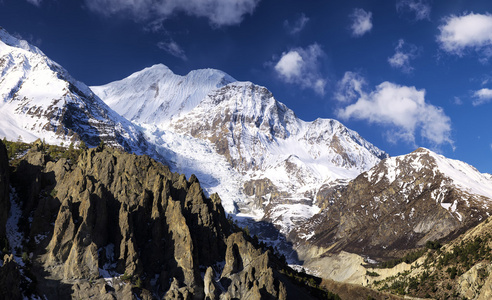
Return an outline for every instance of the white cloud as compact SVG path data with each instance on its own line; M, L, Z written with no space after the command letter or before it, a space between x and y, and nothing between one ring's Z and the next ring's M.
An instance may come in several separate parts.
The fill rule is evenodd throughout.
M406 43L403 39L400 39L395 49L395 54L387 59L391 67L398 69L405 73L409 73L413 71L414 68L410 65L410 61L415 58L416 58L418 53L418 49L415 45Z
M492 101L492 89L484 88L474 92L473 97L476 99L471 103L475 106L479 105Z
M418 90L414 87L403 86L389 82L383 82L374 89L376 90L366 93L361 90L359 93L359 97L356 102L345 107L338 111L338 116L343 119L348 119L353 118L384 125L394 127L387 136L391 141L403 140L408 142L415 143L415 137L416 131L420 131L420 136L437 146L446 143L453 144L450 137L451 127L451 123L450 119L441 108L432 105L425 102L425 90Z
M185 1L181 0L91 0L85 0L86 5L92 11L107 16L117 15L131 18L140 22L144 22L161 21L177 13L184 13L191 16L204 17L208 19L212 25L217 26L236 25L242 22L246 14L252 14L260 0L189 0Z
M363 94L363 89L367 84L364 78L357 73L353 72L346 72L341 80L337 84L336 91L334 95L335 99L341 102L351 102L357 99L359 95Z
M324 52L318 44L314 44L304 48L296 48L284 53L275 65L274 68L281 79L288 83L298 84L303 88L310 88L320 95L324 95L324 92L326 81L322 76L319 69L320 63L320 59L324 56Z
M421 0L401 0L396 3L396 8L398 12L405 12L407 11L415 13L415 19L418 20L423 20L425 19L430 20L431 5L427 2L429 1Z
M288 81L294 80L293 79L301 76L302 72L301 70L304 62L299 52L295 50L292 50L287 53L284 53L281 58L275 66L275 70Z
M38 7L41 5L42 0L27 0L28 3L29 1L29 3L34 5Z
M488 14L478 14L471 13L461 16L451 16L444 19L444 24L439 27L440 33L437 40L441 48L448 53L460 56L464 55L466 50L473 50L480 54L483 60L488 60L488 58L492 57L492 15Z
M373 26L372 21L372 13L359 8L356 8L353 13L349 16L352 21L351 29L352 31L352 35L356 37L359 37L363 35L371 30Z
M309 22L310 19L308 17L307 18L303 12L298 19L292 24L291 25L287 19L284 23L284 26L289 33L293 35L297 34L304 29L305 25Z
M163 50L176 57L180 58L184 60L188 60L187 59L186 55L183 49L173 40L170 40L166 42L162 41L157 44L158 48L159 48Z

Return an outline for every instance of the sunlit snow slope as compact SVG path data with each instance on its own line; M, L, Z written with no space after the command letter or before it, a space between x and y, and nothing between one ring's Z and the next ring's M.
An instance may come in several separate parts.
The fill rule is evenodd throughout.
M139 123L160 125L169 122L173 117L185 114L194 108L212 89L220 87L236 80L221 71L211 69L195 70L184 76L176 75L166 66L159 64L135 73L124 79L102 86L90 88L117 112L131 121Z
M0 28L0 136L12 140L20 139L24 141L31 142L39 138L44 139L49 143L58 144L64 142L84 140L88 145L96 146L102 140L111 145L123 148L128 151L146 154L149 150L143 136L132 123L117 114L96 96L87 86L71 77L66 70L51 60L37 48L8 34L5 30Z
M192 71L186 76L175 75L165 66L157 65L135 73L123 80L92 88L108 105L143 128L147 137L172 164L175 170L188 174L195 173L209 192L219 192L227 211L260 218L268 217L288 231L295 220L306 220L319 210L314 204L317 190L322 184L350 179L378 163L386 154L337 121L320 119L308 123L297 118L292 110L276 100L267 89L249 82L238 82L223 72L209 69Z

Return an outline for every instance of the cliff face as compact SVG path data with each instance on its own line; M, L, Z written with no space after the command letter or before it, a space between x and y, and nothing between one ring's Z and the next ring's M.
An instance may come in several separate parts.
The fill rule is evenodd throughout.
M35 294L59 298L79 297L122 298L209 299L258 299L263 298L286 299L288 289L298 293L297 288L285 283L286 278L279 273L280 264L270 251L263 251L251 238L236 230L226 218L218 195L205 196L195 175L186 180L185 176L170 172L168 168L145 156L130 155L117 150L100 147L82 152L75 164L71 159L61 158L55 161L45 154L42 145L34 148L22 158L12 175L12 184L16 191L21 212L19 230L23 234L22 249L12 250L13 256L20 256L21 251L30 256L28 267L38 285L31 287Z

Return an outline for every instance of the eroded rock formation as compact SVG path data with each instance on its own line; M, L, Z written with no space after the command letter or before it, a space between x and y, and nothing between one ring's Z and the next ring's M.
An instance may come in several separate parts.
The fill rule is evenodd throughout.
M50 298L89 297L128 299L137 296L142 299L164 298L169 299L287 299L286 278L278 270L283 267L271 251L265 250L228 221L217 194L206 197L197 178L193 175L187 180L185 176L170 172L168 168L147 157L128 154L114 149L99 147L82 152L77 160L62 158L55 161L42 151L43 145L34 147L19 163L12 177L12 184L18 192L22 214L25 251L32 256L32 269L37 279L36 293ZM289 288L295 292L298 287L288 283Z

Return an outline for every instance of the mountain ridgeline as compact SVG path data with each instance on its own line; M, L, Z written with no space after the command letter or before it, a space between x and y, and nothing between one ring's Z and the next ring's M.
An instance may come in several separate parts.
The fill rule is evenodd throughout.
M247 235L227 219L218 196L205 197L197 178L193 176L188 180L182 175L170 172L168 168L146 156L139 156L103 146L87 150L75 150L79 158L55 158L47 152L47 147L39 141L27 154L13 162L10 183L7 176L9 168L4 145L0 142L0 175L1 206L11 206L9 219L2 218L0 231L9 241L3 248L4 263L0 270L0 285L12 284L12 289L2 290L3 297L14 299L22 295L63 299L67 298L142 299L271 299L315 298L319 295L331 297L320 289L313 294L313 287L303 287L284 274L293 271L269 250ZM7 224L13 219L21 220L13 227ZM9 184L12 188L8 196Z

